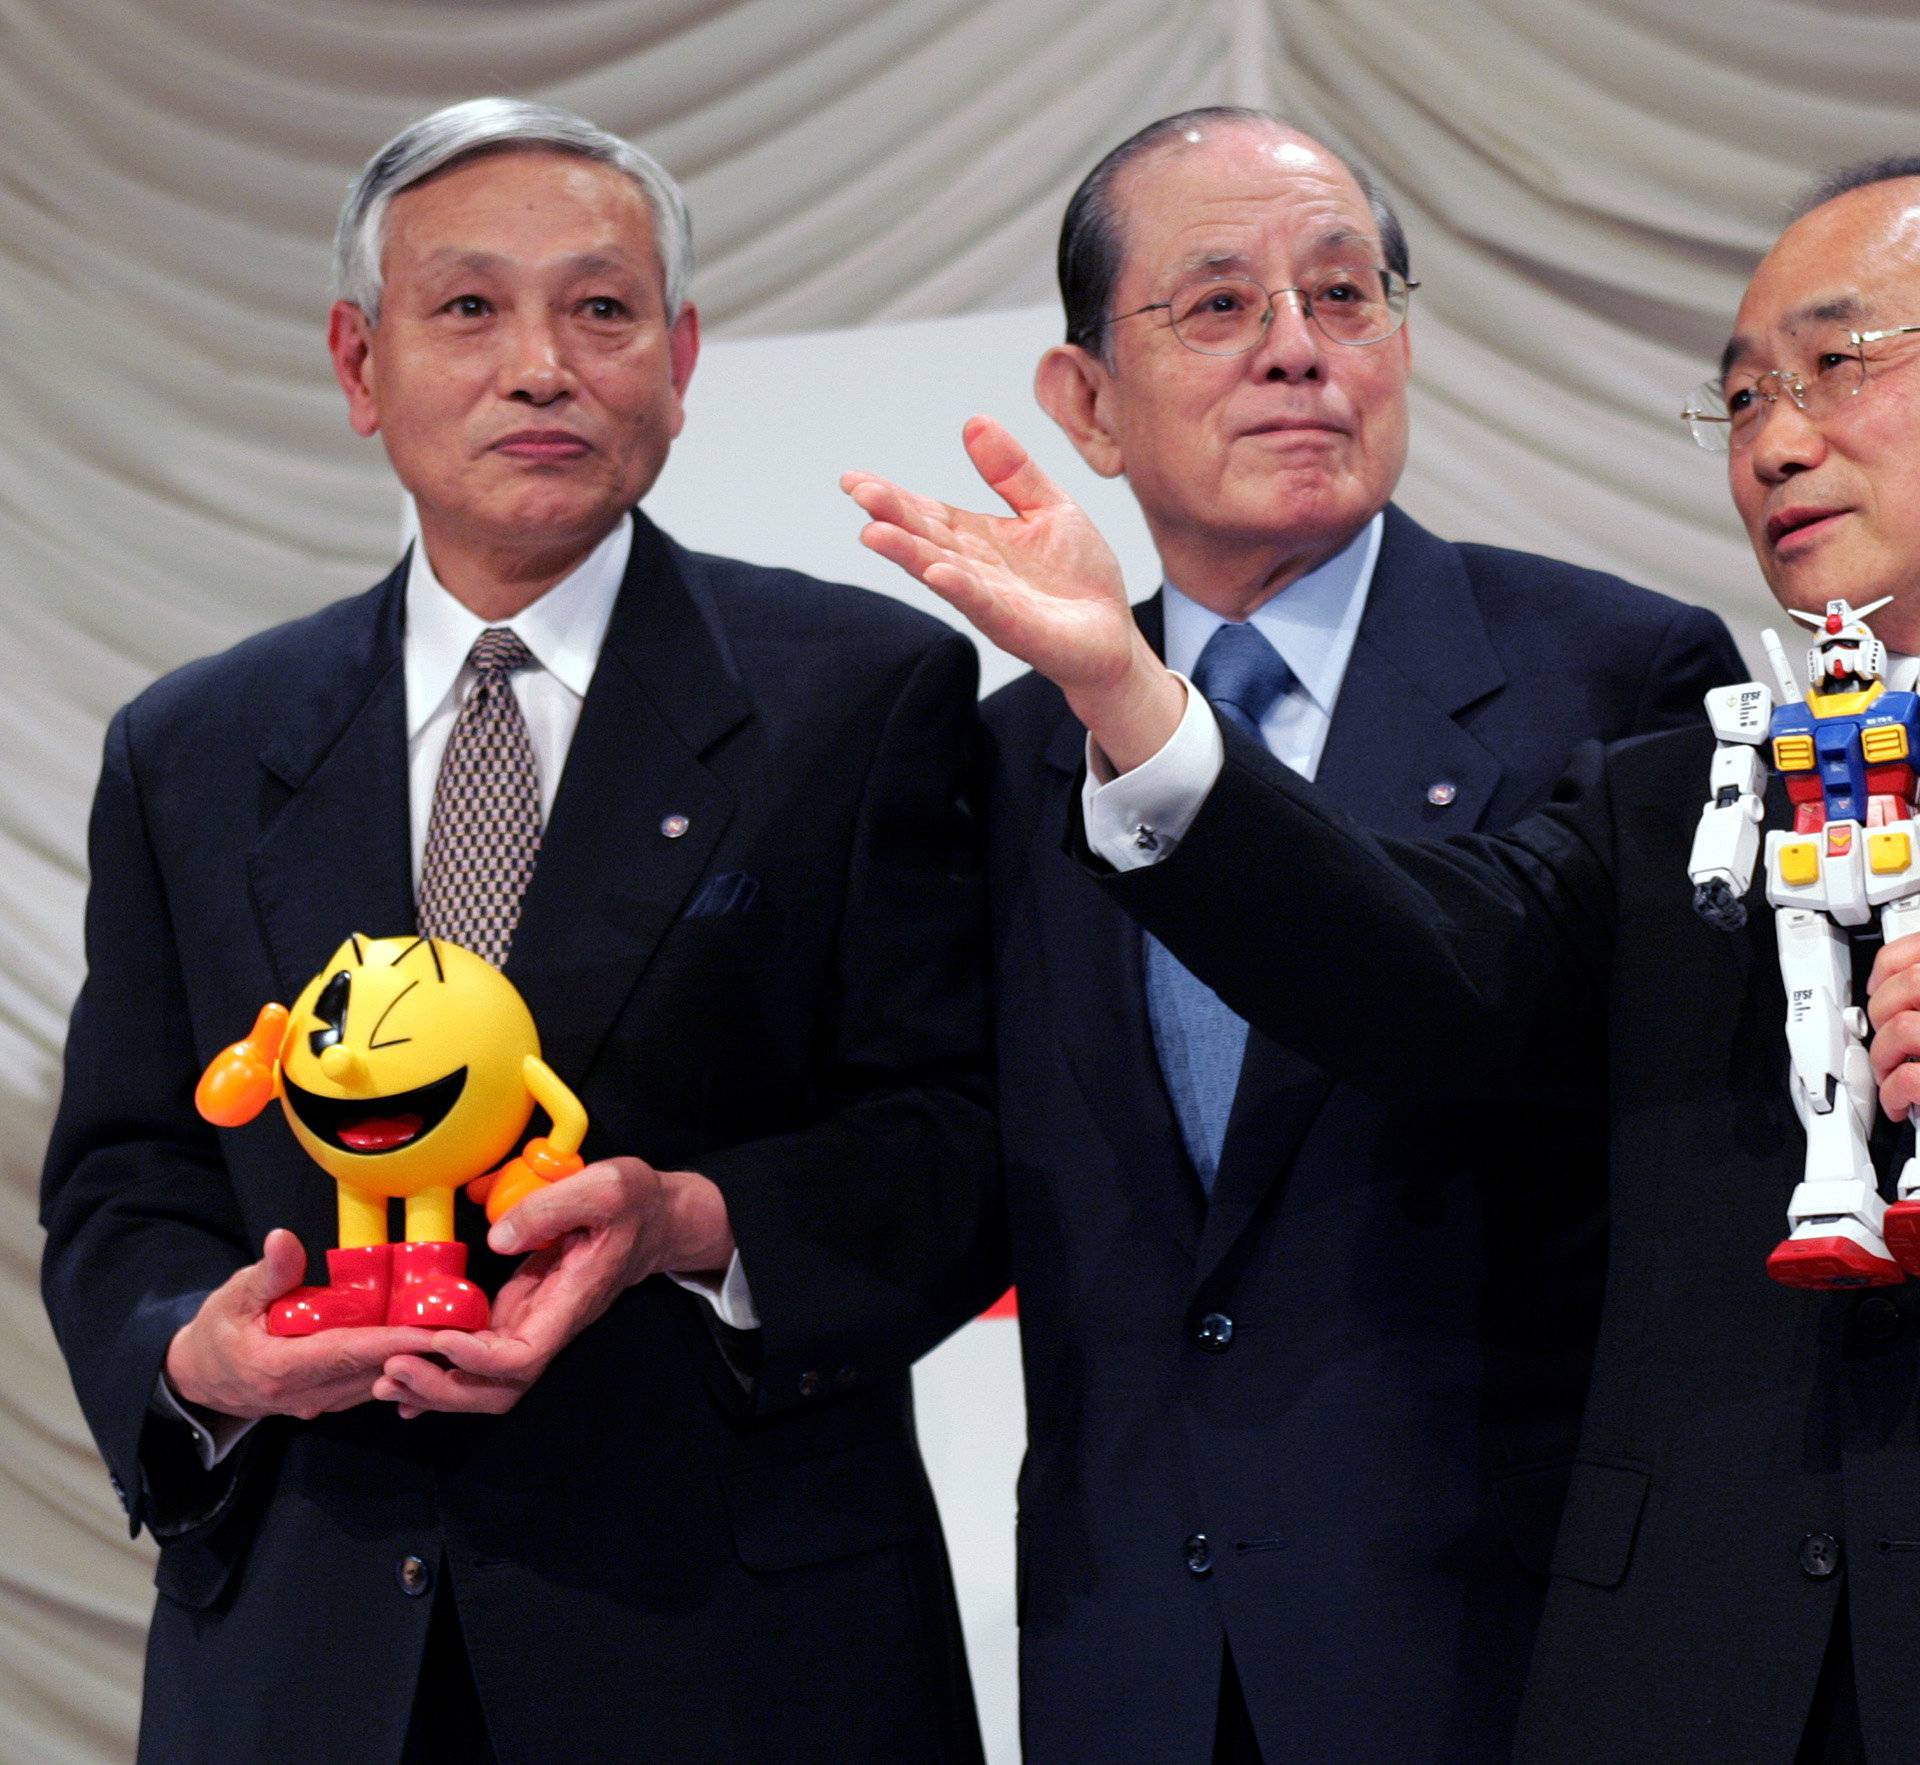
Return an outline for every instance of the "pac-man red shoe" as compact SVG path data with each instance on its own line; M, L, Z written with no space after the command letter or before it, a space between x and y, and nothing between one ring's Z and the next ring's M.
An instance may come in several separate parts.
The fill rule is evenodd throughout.
M486 1328L490 1318L490 1305L484 1292L465 1278L468 1246L459 1242L398 1243L391 1247L393 1275L391 1293L384 1321L390 1324L468 1331Z
M297 1287L268 1308L267 1329L271 1335L296 1338L332 1328L383 1324L387 1318L391 1283L390 1244L331 1249L326 1253L330 1285Z

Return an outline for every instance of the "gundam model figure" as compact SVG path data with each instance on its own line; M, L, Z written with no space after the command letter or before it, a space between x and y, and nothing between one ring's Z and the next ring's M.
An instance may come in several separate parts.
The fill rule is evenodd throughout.
M1768 1258L1768 1274L1790 1287L1829 1289L1897 1284L1920 1271L1920 1159L1908 1158L1890 1206L1883 1200L1868 1146L1877 1103L1862 1011L1851 1003L1851 932L1878 917L1886 941L1920 929L1920 847L1915 825L1920 697L1885 686L1886 651L1864 622L1892 597L1855 610L1844 600L1830 601L1824 618L1788 609L1819 632L1808 657L1809 692L1802 698L1775 633L1763 634L1781 684L1780 702L1758 681L1717 689L1705 700L1717 740L1709 800L1696 832L1689 864L1696 908L1709 923L1734 931L1747 921L1744 903L1762 847L1767 748L1792 808L1793 828L1764 831L1766 897L1776 914L1779 963L1786 993L1791 1092L1807 1137L1804 1176L1788 1202L1789 1233Z

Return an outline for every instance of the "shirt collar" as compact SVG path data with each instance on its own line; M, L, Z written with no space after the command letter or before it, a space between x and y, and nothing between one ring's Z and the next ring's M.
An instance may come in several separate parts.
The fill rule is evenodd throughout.
M404 660L410 740L454 688L475 639L491 623L504 624L519 636L538 664L578 698L585 698L631 553L633 522L623 518L574 570L510 620L494 622L482 620L444 588L435 575L421 543L411 550L406 590Z
M1385 519L1377 513L1342 551L1267 600L1248 620L1274 646L1301 686L1322 712L1330 715L1348 664L1376 565ZM1226 620L1168 583L1163 596L1165 657L1169 667L1189 676L1210 636Z

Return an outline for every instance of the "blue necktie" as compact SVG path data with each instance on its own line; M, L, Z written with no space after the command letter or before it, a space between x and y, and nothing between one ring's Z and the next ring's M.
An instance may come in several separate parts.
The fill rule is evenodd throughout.
M1157 939L1144 934L1146 1003L1156 1051L1184 1142L1204 1191L1211 1195L1239 1077L1248 1026L1182 966ZM1291 670L1261 633L1248 624L1223 624L1213 633L1194 667L1193 683L1221 715L1260 742L1263 717L1293 683Z

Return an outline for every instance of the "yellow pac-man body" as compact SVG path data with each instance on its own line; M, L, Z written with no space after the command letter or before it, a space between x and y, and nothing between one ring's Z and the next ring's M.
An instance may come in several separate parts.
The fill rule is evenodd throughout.
M277 1094L299 1144L338 1184L341 1253L387 1247L389 1200L404 1200L408 1246L443 1246L450 1255L434 1259L436 1280L452 1265L455 1189L471 1182L494 1220L535 1188L577 1170L587 1117L577 1100L541 1060L535 1022L516 988L494 966L458 945L425 937L349 937L288 1009L265 1007L250 1038L223 1051L204 1073L196 1097L202 1115L224 1127L248 1122ZM357 1321L375 1302L321 1304L306 1288L294 1297L306 1308L281 1333ZM494 1175L513 1152L537 1104L547 1110L554 1128Z
M512 1152L535 1105L523 1068L540 1047L532 1016L511 981L480 957L439 939L348 939L294 1002L280 1058L280 1098L292 1130L310 1156L342 1184L381 1199L453 1188L497 1166Z

